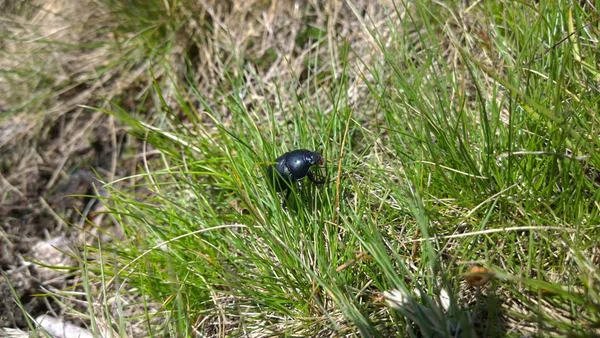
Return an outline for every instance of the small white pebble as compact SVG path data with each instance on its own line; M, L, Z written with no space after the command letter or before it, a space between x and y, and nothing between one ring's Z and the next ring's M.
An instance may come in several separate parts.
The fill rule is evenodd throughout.
M402 309L411 302L411 296L401 290L393 290L391 291L384 291L383 295L386 299L387 305L395 309Z
M61 236L45 241L41 241L33 246L30 253L34 260L34 264L36 262L49 266L58 267L67 267L76 266L77 262L69 255L71 251L70 247L71 243L67 238ZM36 266L40 280L45 281L53 279L60 276L63 273L59 270L57 270L40 266Z
M444 289L442 289L439 296L440 302L441 307L447 312L450 306L450 298L448 292Z
M86 329L77 326L63 321L59 319L52 316L46 315L42 315L35 318L38 325L51 335L56 338L93 338L92 333Z

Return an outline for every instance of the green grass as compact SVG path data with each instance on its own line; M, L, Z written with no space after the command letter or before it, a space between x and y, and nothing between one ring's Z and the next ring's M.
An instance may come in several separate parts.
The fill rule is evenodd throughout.
M352 45L329 45L324 37L322 47L337 51L339 67L326 76L311 73L306 82L308 96L298 95L289 83L278 83L274 93L249 66L229 70L214 97L206 97L193 81L160 78L152 91L160 114L149 128L142 118L115 106L108 110L162 153L159 161L148 161L138 180L143 183L127 191L108 181L110 212L125 229L127 241L101 248L104 263L116 265L101 271L109 287L126 283L162 306L154 315L164 320L161 325L149 325L153 336L219 335L228 336L420 336L497 336L525 334L587 336L598 330L600 304L597 242L600 217L598 109L599 105L598 15L576 2L528 4L510 1L480 1L471 7L427 1L397 5L399 20L388 20L389 37L372 32L379 49L372 51L375 63L356 53ZM328 182L321 188L306 182L287 200L287 209L265 179L263 167L280 154L296 148L321 149L327 161ZM475 262L494 270L496 279L479 291L464 284L463 273ZM379 295L395 288L416 297L398 305L399 311L387 307ZM164 81L173 81L177 109L167 109ZM265 99L247 98L246 83L253 81ZM441 310L441 290L448 290L449 310ZM358 104L348 93L360 87ZM164 63L155 65L169 75L172 68ZM315 55L313 69L322 67Z

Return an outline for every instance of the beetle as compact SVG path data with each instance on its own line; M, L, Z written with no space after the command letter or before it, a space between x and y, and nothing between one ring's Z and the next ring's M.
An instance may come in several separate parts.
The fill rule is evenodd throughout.
M311 171L311 167L315 165L322 165L324 161L323 157L318 152L305 149L299 149L287 152L275 159L275 163L269 166L267 171L270 182L272 182L276 191L280 192L288 190L288 194L293 183L298 181L306 177L308 177L310 181L316 184L321 184L325 182L325 179L319 180Z

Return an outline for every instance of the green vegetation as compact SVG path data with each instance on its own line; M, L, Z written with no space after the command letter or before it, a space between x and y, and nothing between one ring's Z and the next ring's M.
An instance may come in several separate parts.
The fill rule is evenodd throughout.
M206 55L187 44L182 58L174 58L169 42L187 23L186 1L176 6L168 22L149 5L143 12L123 9L125 36L144 24L152 28L130 38L136 52L153 53L148 71L152 83L141 96L154 105L146 111L128 109L114 98L109 106L88 108L112 115L160 155L144 161L139 174L106 182L108 214L124 229L125 240L86 248L97 260L84 264L102 282L104 293L142 296L136 305L146 309L135 318L104 318L124 332L124 322L141 321L153 336L389 336L486 337L536 335L585 337L600 333L600 282L598 241L600 218L600 108L600 26L595 4L571 1L548 2L482 1L472 3L427 1L396 3L385 19L375 22L350 0L343 8L359 23L365 38L358 43L334 35L336 27L304 27L294 41L310 47L301 73L291 64L265 81L271 61L286 65L274 47L257 55L219 54L224 63L214 61L221 75L208 85L193 63ZM319 149L326 159L327 182L322 188L304 181L286 202L266 182L263 169L279 155L295 148ZM468 267L478 263L493 271L494 278L482 288L469 286L463 278ZM397 310L387 306L382 293L393 290L414 298L396 304ZM202 27L211 34L219 29L213 20Z

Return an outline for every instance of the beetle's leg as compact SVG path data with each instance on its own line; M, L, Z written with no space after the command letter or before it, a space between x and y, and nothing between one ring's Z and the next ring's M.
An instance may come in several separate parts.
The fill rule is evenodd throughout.
M313 174L312 171L308 171L308 173L307 175L311 182L312 182L319 185L325 183L325 179L324 177L321 179L317 179L316 175Z

